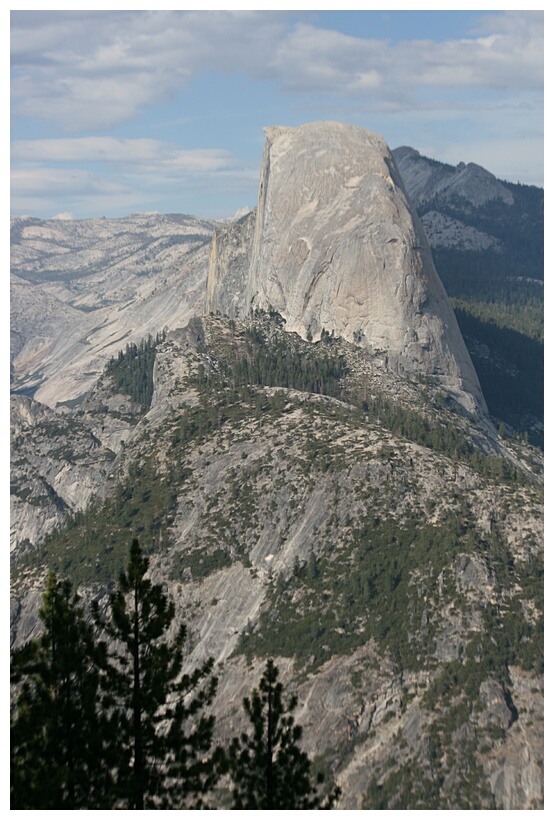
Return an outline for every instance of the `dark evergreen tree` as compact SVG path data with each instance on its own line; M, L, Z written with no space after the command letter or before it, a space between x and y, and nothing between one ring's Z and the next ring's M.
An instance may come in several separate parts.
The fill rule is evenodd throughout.
M111 619L104 625L115 647L109 658L110 672L109 685L118 705L119 735L118 793L121 807L132 809L197 807L201 805L201 796L217 780L218 752L211 753L214 720L203 712L215 694L217 679L210 676L213 665L212 658L189 675L182 672L186 628L181 624L173 640L166 640L175 615L175 608L164 593L161 585L153 584L146 576L149 563L136 539L132 543L127 571L121 574L118 589L111 597Z
M70 581L59 581L53 572L49 577L40 614L45 629L41 637L28 643L12 654L12 680L18 687L11 723L11 809L72 809L110 808L113 748L108 739L113 733L101 708L100 680L105 664L106 651L103 643L95 642L91 625L87 623L78 596L72 593Z
M232 792L234 809L306 810L332 808L341 793L337 786L325 799L321 796L320 791L323 778L321 774L314 779L311 772L311 763L307 754L299 748L303 728L295 723L292 713L297 704L297 698L293 695L286 705L283 701L283 686L278 680L278 670L271 658L267 663L258 690L254 688L250 698L245 698L243 704L252 725L251 734L243 733L232 741L229 752L229 768L233 783Z
M157 345L165 340L165 332L157 334L155 338L150 335L138 345L134 343L127 344L125 352L120 351L117 357L112 357L106 367L106 371L113 379L116 389L130 396L132 400L140 404L143 412L147 412L152 399L154 386L153 379L153 373L156 350Z

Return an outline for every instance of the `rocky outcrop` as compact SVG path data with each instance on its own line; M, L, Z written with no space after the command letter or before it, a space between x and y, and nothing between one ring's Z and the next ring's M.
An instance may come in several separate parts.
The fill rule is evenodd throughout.
M532 225L534 221L529 210L531 201L522 194L519 187L499 181L494 175L477 164L460 162L456 167L423 156L415 149L403 146L392 152L407 192L421 219L429 243L433 249L439 251L448 250L463 254L470 253L492 252L498 256L498 265L503 254L508 256L506 269L511 270L513 250L522 244L519 234L522 224ZM440 275L444 276L448 266L443 260L437 263ZM506 229L513 224L515 229ZM451 295L459 295L455 290Z
M58 413L50 408L24 396L11 396L11 451L11 549L16 551L41 544L48 533L65 522L69 513L85 509L93 496L101 495L107 490L114 457L114 453L107 447L88 429L74 419Z
M544 750L543 717L544 711L544 690L543 683L517 667L511 667L510 674L514 704L511 709L517 709L518 720L510 723L505 742L498 745L484 767L490 778L491 789L495 795L498 807L509 810L515 810L523 807L537 809L543 808L544 781L543 768ZM508 711L497 697L505 721ZM497 718L496 725L501 725Z
M249 307L244 282L245 271L250 267L254 231L256 223L255 211L252 211L236 223L223 227L214 233L211 245L206 297L207 312L220 312L232 318L248 315Z
M421 218L426 234L433 248L447 248L454 247L462 251L483 251L490 250L498 252L500 248L500 243L496 238L488 234L449 216L441 212L433 210L426 212Z
M448 392L468 410L486 410L479 383L448 300L434 268L431 254L421 225L410 204L394 160L384 140L376 134L351 125L330 122L309 124L296 128L268 127L262 164L257 211L240 225L215 234L212 244L207 289L207 309L245 317L254 308L275 308L286 320L288 330L297 332L304 338L318 338L324 329L372 350L385 350L389 369L401 373L436 376Z

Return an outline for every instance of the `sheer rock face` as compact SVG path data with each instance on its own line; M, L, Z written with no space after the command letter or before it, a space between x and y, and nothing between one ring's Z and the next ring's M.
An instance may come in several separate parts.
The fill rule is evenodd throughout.
M229 315L244 316L253 308L273 306L286 320L288 330L317 339L323 329L372 349L385 350L390 368L401 373L437 376L454 398L470 411L486 410L480 386L444 290L437 275L423 229L408 200L392 154L381 136L351 125L330 122L306 124L298 128L268 127L263 157L257 211L240 224L216 233L212 242L206 305L208 311L219 310Z

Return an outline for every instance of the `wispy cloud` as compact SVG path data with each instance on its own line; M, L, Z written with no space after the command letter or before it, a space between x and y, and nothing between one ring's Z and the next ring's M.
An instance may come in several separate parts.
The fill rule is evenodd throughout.
M112 207L116 204L125 209L133 207L136 199L136 192L132 187L121 182L110 179L91 171L68 168L31 167L12 170L11 181L11 198L14 211L20 213L48 212L53 213L59 209L59 203L63 201L68 211L95 213L102 209L105 203L110 203Z
M230 151L222 149L200 149L184 150L161 140L105 137L91 136L90 137L15 141L12 144L12 159L28 162L39 163L49 162L58 163L116 163L120 166L133 167L135 172L150 173L165 169L170 172L180 172L189 174L214 172L231 169L237 164Z
M243 70L251 64L262 65L284 31L285 23L282 15L265 12L161 12L19 12L12 14L12 100L17 114L51 121L68 131L104 130L134 117L146 106L169 98L200 70L213 69L226 72Z
M123 193L126 189L124 185L99 176L91 172L74 169L36 168L20 168L13 171L11 179L12 195L20 197L22 196L47 194L53 196L68 194L73 194L78 190L80 196L97 195L110 195Z
M491 88L512 91L523 88L542 89L543 71L542 15L536 13L526 14L522 12L508 17L489 17L486 35L439 42L428 40L412 40L393 45L387 41L366 40L331 31L320 30L311 25L300 25L280 44L278 53L272 64L281 80L288 89L298 92L307 91L353 95L372 95L393 101L400 93L404 101L414 89L447 87L476 89Z
M162 140L103 137L92 137L13 141L11 160L19 165L12 171L11 188L12 207L15 212L28 211L42 201L42 208L55 207L56 200L63 200L67 207L80 213L88 208L94 211L98 210L100 200L105 199L113 210L115 203L122 207L142 207L149 197L161 201L169 191L187 191L213 187L220 190L250 190L256 183L258 172L257 166L240 163L229 151L221 149L206 149L184 150Z

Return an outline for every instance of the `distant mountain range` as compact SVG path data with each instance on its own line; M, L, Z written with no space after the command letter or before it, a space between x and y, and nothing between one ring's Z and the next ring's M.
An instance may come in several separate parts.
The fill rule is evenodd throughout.
M484 258L488 266L487 283L481 283L481 292L493 298L499 295L494 289L503 279L505 287L513 292L536 294L541 291L529 289L529 285L541 286L544 276L544 192L541 188L498 180L489 172L474 163L460 163L455 167L422 156L412 148L402 147L394 150L393 154L407 191L423 223L425 230L450 296L458 296L465 282L479 292L478 274L467 270L463 277L464 283L456 280L455 270L448 271L448 260L458 254L461 260L470 260L465 254L487 252Z
M216 222L183 215L139 214L122 219L44 220L17 218L11 220L11 365L13 390L32 396L51 406L76 399L92 387L110 357L132 342L137 342L164 327L171 328L184 324L203 309L209 244Z

